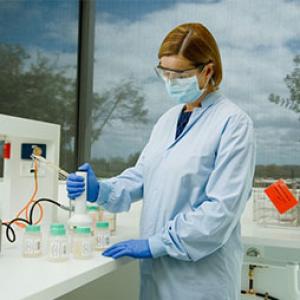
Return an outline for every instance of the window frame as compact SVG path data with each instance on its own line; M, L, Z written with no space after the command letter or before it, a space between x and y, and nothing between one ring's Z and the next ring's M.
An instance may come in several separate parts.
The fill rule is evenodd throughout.
M78 52L77 75L77 102L76 113L77 117L75 147L75 164L76 162L75 170L81 164L90 160L91 154L91 127L92 129L91 119L93 95L94 58L95 32L95 21L96 9L95 0L78 0L79 10L78 35Z

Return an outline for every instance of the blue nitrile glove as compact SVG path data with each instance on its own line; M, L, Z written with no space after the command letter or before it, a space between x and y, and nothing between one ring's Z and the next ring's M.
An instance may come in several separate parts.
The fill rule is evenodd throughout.
M140 259L151 258L152 258L152 255L150 249L148 240L129 240L121 242L120 242L111 246L110 248L106 249L103 253L104 256L113 257L111 258L117 259L124 256L127 256Z
M87 163L86 163L81 166L80 166L78 170L87 172L87 200L91 202L95 202L97 200L100 189L100 187L99 183L91 166ZM78 197L83 193L85 189L84 180L82 176L79 176L73 173L68 176L66 186L68 194L68 197L73 200L74 199Z

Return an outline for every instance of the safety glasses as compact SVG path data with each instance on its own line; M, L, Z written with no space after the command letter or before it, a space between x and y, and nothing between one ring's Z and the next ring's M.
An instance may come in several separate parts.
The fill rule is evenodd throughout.
M202 71L205 65L206 64L200 64L190 69L182 70L176 70L163 67L160 65L156 66L154 69L158 77L164 81L166 80L173 79L184 78L188 78L194 76L197 70L198 70Z

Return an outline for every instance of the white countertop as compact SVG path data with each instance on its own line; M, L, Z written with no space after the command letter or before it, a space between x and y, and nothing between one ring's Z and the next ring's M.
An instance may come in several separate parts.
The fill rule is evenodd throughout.
M263 227L254 223L242 223L242 240L244 244L254 244L267 246L274 247L287 248L291 248L300 249L300 227L292 228L285 228L267 227Z
M15 246L4 246L0 258L0 281L1 285L0 292L0 299L18 300L19 299L42 300L53 299L71 291L113 271L119 268L123 265L132 262L130 258L124 258L116 260L102 256L100 252L94 252L94 258L86 260L76 260L72 258L65 262L48 262L46 256L38 258L23 258L21 255L21 248L18 244ZM126 213L118 215L117 224L117 232L112 238L112 243L119 241L138 237L138 211L135 210L131 213Z
M242 240L244 244L254 244L268 246L272 247L300 249L300 227L295 227L285 228L273 226L273 227L270 226L266 227L257 224L252 221L252 203L253 202L249 201L245 210L242 217L241 224L241 228Z
M0 299L6 299L15 300L20 299L41 300L53 299L71 291L117 269L133 260L125 258L116 261L110 258L104 257L99 253L89 260L77 260L71 259L68 261L60 263L55 263L47 261L46 257L36 258L22 258L20 247L4 247L0 259L0 280L1 284L0 295ZM296 229L266 228L257 225L251 221L251 215L248 207L243 215L242 224L242 239L244 244L249 245L269 246L281 248L300 249L300 228ZM130 213L119 214L117 221L117 232L112 242L138 237L138 226L141 203L133 204L133 208Z

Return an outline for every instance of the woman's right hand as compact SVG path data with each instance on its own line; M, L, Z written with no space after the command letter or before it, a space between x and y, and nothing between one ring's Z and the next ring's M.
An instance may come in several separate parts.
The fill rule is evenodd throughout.
M78 171L83 171L87 173L87 201L94 202L97 200L100 189L100 185L94 172L91 166L87 163L86 163L79 167ZM81 176L76 175L75 173L71 173L67 178L66 187L68 193L68 197L73 200L78 197L83 193L85 189L84 178Z

